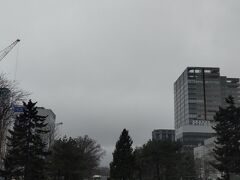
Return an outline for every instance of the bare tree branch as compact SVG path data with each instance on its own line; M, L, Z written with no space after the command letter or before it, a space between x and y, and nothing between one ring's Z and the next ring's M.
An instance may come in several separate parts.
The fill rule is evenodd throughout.
M6 137L8 130L10 127L12 123L14 116L14 105L17 105L24 101L29 94L18 87L18 83L15 81L8 80L5 75L6 74L0 74L0 158L2 159L4 156L6 149Z

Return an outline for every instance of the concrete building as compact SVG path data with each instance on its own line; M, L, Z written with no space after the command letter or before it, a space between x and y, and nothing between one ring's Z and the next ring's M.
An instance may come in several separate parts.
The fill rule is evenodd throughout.
M38 115L47 117L46 118L46 122L48 125L46 126L46 130L50 131L47 134L43 135L43 139L46 144L48 149L51 145L53 145L55 134L55 130L56 122L55 124L56 118L56 116L54 112L50 109L46 109L43 107L37 107ZM16 115L17 115L23 112L23 106L21 105L17 105L13 106L13 109ZM58 122L57 125L59 124Z
M240 105L240 89L239 78L229 78L225 76L220 76L220 68L202 67L187 67L174 84L174 113L176 136L176 140L181 141L186 149L192 149L198 145L199 143L203 143L204 140L214 136L214 130L211 128L214 116L220 105L221 106L225 106L225 98L231 95L233 96L237 105Z
M171 142L175 141L175 130L169 129L159 129L152 131L152 140L156 140L167 141L173 141Z
M204 141L203 145L199 146L194 148L194 155L196 171L197 174L199 179L216 180L221 177L221 172L213 168L214 167L210 164L216 162L216 159L214 158L214 154L213 150L215 145L214 140L215 142L215 137L213 137L205 140ZM240 176L232 174L231 173L230 178L232 180L239 180L240 178Z
M208 179L215 180L222 175L222 174L215 169L214 169L210 163L212 163L216 161L214 158L214 156L213 149L215 145L214 143L215 137L210 138L205 140L204 141L203 145L199 146L194 148L194 156L196 168L196 171L199 179Z
M46 130L50 131L47 134L43 135L43 141L47 144L47 148L51 147L53 144L54 143L55 125L56 116L54 112L50 109L46 109L43 107L38 107L37 110L38 111L38 115L43 116L47 117L46 118L46 123L48 123L47 127L46 125Z

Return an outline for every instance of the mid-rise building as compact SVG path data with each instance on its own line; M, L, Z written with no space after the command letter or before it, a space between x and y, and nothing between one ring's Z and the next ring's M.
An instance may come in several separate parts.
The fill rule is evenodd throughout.
M37 107L38 114L37 115L46 117L46 121L47 125L45 128L49 132L43 135L43 141L46 143L47 147L48 148L53 145L55 134L55 126L56 116L54 112L50 109L47 109L43 107ZM17 115L21 114L23 112L23 108L25 108L21 105L16 105L14 106L13 107L14 113ZM58 122L57 124L59 124Z
M183 145L191 149L204 141L204 140L214 136L214 131L212 128L213 119L215 114L218 110L219 106L225 106L225 98L230 95L234 97L236 105L240 106L240 89L239 78L229 78L225 76L220 76L220 68L204 67L187 67L174 84L174 113L176 136L176 140L183 142Z
M46 109L43 107L39 107L37 108L38 114L38 115L46 117L46 124L47 122L46 130L50 131L48 133L43 135L43 141L47 144L47 148L48 148L52 146L54 142L55 130L55 124L56 116L54 112L50 109Z
M152 131L152 140L155 140L160 141L158 140L165 141L171 141L171 142L175 141L175 130L169 129L159 129Z

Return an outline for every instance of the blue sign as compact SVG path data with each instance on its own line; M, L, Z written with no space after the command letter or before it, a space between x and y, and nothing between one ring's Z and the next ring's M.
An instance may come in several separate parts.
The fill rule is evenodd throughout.
M23 106L17 105L13 105L13 111L15 112L19 112L19 113L23 112L24 108Z

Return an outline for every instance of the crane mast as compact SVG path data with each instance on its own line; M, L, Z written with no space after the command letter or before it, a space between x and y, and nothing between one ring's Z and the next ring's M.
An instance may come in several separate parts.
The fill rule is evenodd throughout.
M4 49L0 51L0 61L11 51L18 42L20 42L20 40L18 39L15 41L7 47Z

